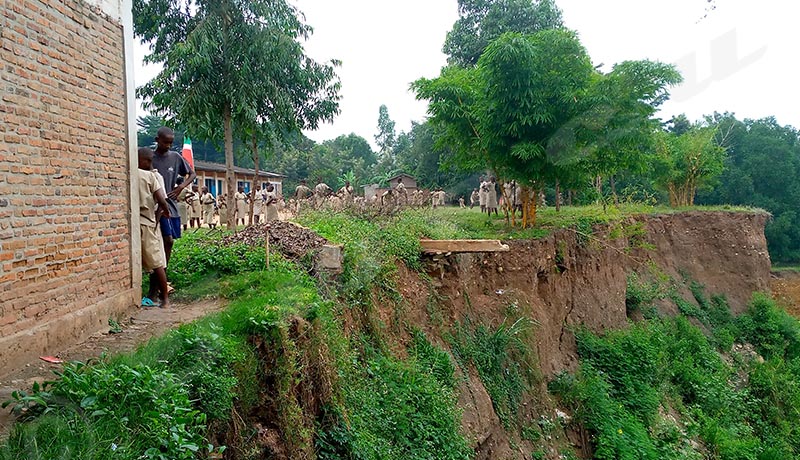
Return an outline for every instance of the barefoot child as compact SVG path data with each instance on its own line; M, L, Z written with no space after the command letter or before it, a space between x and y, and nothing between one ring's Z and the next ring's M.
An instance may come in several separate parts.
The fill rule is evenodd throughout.
M163 187L155 174L151 171L152 167L153 151L148 148L139 148L138 155L139 178L138 182L140 205L140 222L142 265L145 270L153 272L159 285L161 308L169 307L167 278L165 269L166 261L161 236L156 227L161 217L170 217L170 213ZM153 306L152 302L148 297L142 300L142 306Z

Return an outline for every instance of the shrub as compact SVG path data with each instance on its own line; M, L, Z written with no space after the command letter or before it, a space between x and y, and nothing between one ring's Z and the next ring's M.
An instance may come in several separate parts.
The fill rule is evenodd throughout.
M765 357L780 357L791 360L800 356L800 323L783 310L779 309L773 300L763 294L755 294L747 313L739 318L738 325L740 327L743 340L753 344L761 355Z
M109 454L90 457L96 458L149 459L167 460L194 459L197 452L205 448L205 415L193 408L186 388L171 372L155 370L146 366L109 365L105 363L89 366L79 363L72 363L65 366L58 379L39 392L40 405L46 407L46 415L35 424L15 431L9 446L24 451L29 450L47 458L64 458L72 455L67 449L78 440L92 440L95 449L98 441L104 439L110 440L102 446L109 450ZM49 446L43 449L36 445L40 439L45 439L54 433L63 439L63 446ZM71 427L81 426L70 434L64 431L64 424Z

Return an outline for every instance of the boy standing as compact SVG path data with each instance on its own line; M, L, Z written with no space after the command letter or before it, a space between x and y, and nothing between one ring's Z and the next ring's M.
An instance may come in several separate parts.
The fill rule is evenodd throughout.
M162 239L156 228L161 217L170 219L170 211L164 189L155 173L151 171L152 167L153 153L150 148L139 148L138 153L138 162L139 172L138 183L140 206L140 222L142 265L145 270L152 273L151 280L155 279L159 286L161 303L160 307L165 308L169 307L166 267L167 264ZM151 306L153 301L146 297L141 304Z
M164 179L166 198L169 211L169 218L164 217L159 223L163 242L163 249L168 265L175 240L181 237L181 223L176 201L180 192L191 184L196 179L196 174L183 158L180 153L170 150L174 140L174 133L172 129L165 127L160 127L155 138L156 145L152 158L152 165ZM157 280L151 275L151 286L156 286ZM185 179L181 184L176 183L179 176Z

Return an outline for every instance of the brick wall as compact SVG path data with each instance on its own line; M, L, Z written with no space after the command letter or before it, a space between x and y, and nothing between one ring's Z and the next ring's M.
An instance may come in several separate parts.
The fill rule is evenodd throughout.
M76 0L0 0L0 342L1 361L12 362L20 356L51 352L98 329L112 313L131 307L137 294L132 266L130 171L126 93L124 38L121 23L105 15L100 9Z

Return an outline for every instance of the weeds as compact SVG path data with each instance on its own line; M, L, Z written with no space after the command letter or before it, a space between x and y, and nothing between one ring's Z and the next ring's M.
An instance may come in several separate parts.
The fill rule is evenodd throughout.
M796 458L800 452L800 428L796 425L800 414L800 357L796 355L800 326L765 296L756 295L747 313L735 319L730 316L723 298L706 299L700 285L691 287L700 306L695 308L709 329L710 338L684 318L656 320L633 325L629 330L612 332L599 337L584 330L577 335L582 368L577 375L561 374L548 387L573 409L575 416L595 437L595 459L653 458L698 459L703 457L691 440L699 440L710 459L749 459ZM716 352L723 334L730 344L735 341L752 343L768 360L734 359L730 365ZM682 425L663 415L671 410L678 412Z
M465 374L468 374L470 365L474 365L492 401L494 409L506 429L509 429L517 423L523 395L534 381L533 362L528 347L523 338L531 325L526 319L521 318L509 326L504 323L493 330L483 325L473 325L469 319L455 325L453 332L446 337L455 357Z

